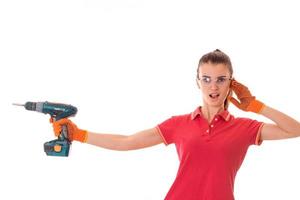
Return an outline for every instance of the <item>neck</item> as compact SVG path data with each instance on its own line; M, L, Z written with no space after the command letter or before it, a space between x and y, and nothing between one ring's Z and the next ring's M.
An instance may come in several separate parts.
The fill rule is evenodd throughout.
M224 106L216 107L209 106L206 104L205 103L202 107L202 113L204 117L209 121L207 122L211 122L211 121L215 115L223 111L224 111Z

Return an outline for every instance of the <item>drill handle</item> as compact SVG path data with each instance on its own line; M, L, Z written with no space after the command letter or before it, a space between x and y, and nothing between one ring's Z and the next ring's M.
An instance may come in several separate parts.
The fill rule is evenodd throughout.
M62 129L60 135L57 137L61 140L65 140L68 139L68 132L67 125L62 125Z

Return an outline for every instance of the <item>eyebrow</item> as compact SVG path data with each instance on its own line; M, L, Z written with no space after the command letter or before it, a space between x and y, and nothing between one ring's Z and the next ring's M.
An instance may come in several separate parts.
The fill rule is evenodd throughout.
M211 76L204 75L201 77L210 78L211 78ZM223 78L228 76L223 75L221 76L216 77L219 78Z

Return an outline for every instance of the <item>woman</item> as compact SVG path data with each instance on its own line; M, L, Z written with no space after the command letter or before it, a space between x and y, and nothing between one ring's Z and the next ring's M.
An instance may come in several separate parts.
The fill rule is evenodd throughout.
M300 123L294 119L268 106L257 100L250 92L247 87L233 79L233 72L231 62L228 56L224 53L218 50L203 55L199 62L197 73L197 84L202 93L203 99L203 105L197 108L189 114L173 116L155 127L141 131L135 134L128 136L112 134L103 134L90 132L78 128L74 123L67 119L63 119L59 121L53 122L54 131L57 136L60 133L62 124L67 124L69 131L69 139L84 142L101 147L113 150L131 150L149 147L155 145L162 143L166 145L174 143L176 147L180 161L180 164L176 178L165 199L168 200L234 200L234 182L236 174L242 163L246 154L248 147L253 144L260 145L263 140L275 140L296 137L300 135ZM247 118L236 118L227 111L229 101L242 110L256 113L265 116L275 123L271 124L260 122ZM236 94L238 100L234 99L231 95L232 91Z

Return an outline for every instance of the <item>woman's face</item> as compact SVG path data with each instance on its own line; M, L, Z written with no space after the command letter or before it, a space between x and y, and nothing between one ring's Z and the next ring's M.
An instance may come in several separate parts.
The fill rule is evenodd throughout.
M197 83L202 92L202 93L204 104L208 104L208 106L218 107L222 107L227 96L229 92L231 79L231 75L229 70L227 66L224 64L219 64L205 63L200 65L199 72L199 79L197 79Z

